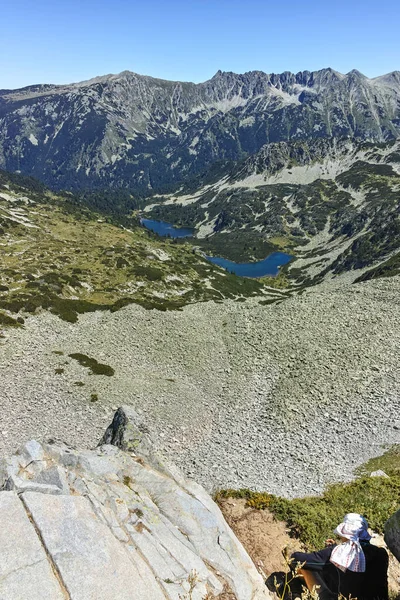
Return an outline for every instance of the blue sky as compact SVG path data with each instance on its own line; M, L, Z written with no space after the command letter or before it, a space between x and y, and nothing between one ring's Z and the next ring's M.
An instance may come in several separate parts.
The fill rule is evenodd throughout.
M393 0L296 0L142 0L95 1L91 0L1 0L0 88L14 88L36 83L65 83L82 80L108 73L117 73L125 69L160 78L200 82L208 79L218 70L241 72L256 70L271 72L314 70L330 66L343 73L355 68L371 77L400 69L400 2Z

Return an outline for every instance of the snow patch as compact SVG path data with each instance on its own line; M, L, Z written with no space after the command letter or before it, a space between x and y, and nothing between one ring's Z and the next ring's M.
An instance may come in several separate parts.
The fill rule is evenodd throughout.
M197 155L197 151L195 149L199 142L199 137L197 136L195 136L189 146L188 151L189 149L189 154L193 155Z
M165 282L175 282L184 283L184 280L180 277L176 275L167 275L165 278Z
M235 108L244 106L248 103L249 99L242 98L244 97L237 95L229 99L227 98L213 103L209 105L209 106L214 108L219 111L225 113Z

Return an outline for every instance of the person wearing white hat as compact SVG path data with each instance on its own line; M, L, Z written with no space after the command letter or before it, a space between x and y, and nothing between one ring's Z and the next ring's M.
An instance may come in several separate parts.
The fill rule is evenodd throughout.
M366 519L357 513L348 513L335 529L335 533L343 542L336 545L333 539L327 539L325 549L312 553L294 552L291 557L293 563L302 565L300 571L309 589L319 585L319 595L321 600L332 600L340 595L355 598L359 600L388 600L388 584L387 580L388 556L386 550L370 544L370 536Z

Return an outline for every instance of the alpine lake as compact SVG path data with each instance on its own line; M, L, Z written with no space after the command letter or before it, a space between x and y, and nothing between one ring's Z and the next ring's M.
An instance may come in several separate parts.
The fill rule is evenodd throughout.
M239 263L220 257L209 256L205 255L206 259L230 272L242 277L257 278L268 276L274 276L278 275L280 267L286 264L292 259L292 255L282 252L274 252L262 260L253 262ZM142 218L140 224L162 237L179 238L194 237L194 230L190 228L182 228L176 227L169 223L162 221Z

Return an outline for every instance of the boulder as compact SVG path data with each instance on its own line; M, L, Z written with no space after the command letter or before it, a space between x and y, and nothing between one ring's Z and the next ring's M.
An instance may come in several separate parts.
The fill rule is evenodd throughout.
M121 406L115 413L112 421L106 430L98 445L101 446L107 444L113 445L125 451L134 453L141 456L152 466L162 471L169 472L170 469L157 453L154 451L155 445L148 428L141 417L132 407L126 406Z
M382 470L378 470L371 472L370 476L373 477L382 477L389 478L389 476Z
M29 442L13 456L2 461L0 470L0 507L0 530L13 536L2 552L2 560L13 583L14 563L16 569L30 567L32 552L38 557L34 581L44 577L49 588L55 586L56 591L46 595L53 598L68 596L72 600L137 600L201 600L221 597L239 600L268 600L270 594L250 558L225 521L218 507L201 486L185 478L179 469L168 463L154 451L151 438L137 415L125 407L116 413L99 446L93 450L78 450L61 444ZM12 600L22 597L19 589L3 588L0 580L0 596Z
M396 558L400 561L400 510L399 510L391 516L385 525L385 529L384 538L387 545Z

